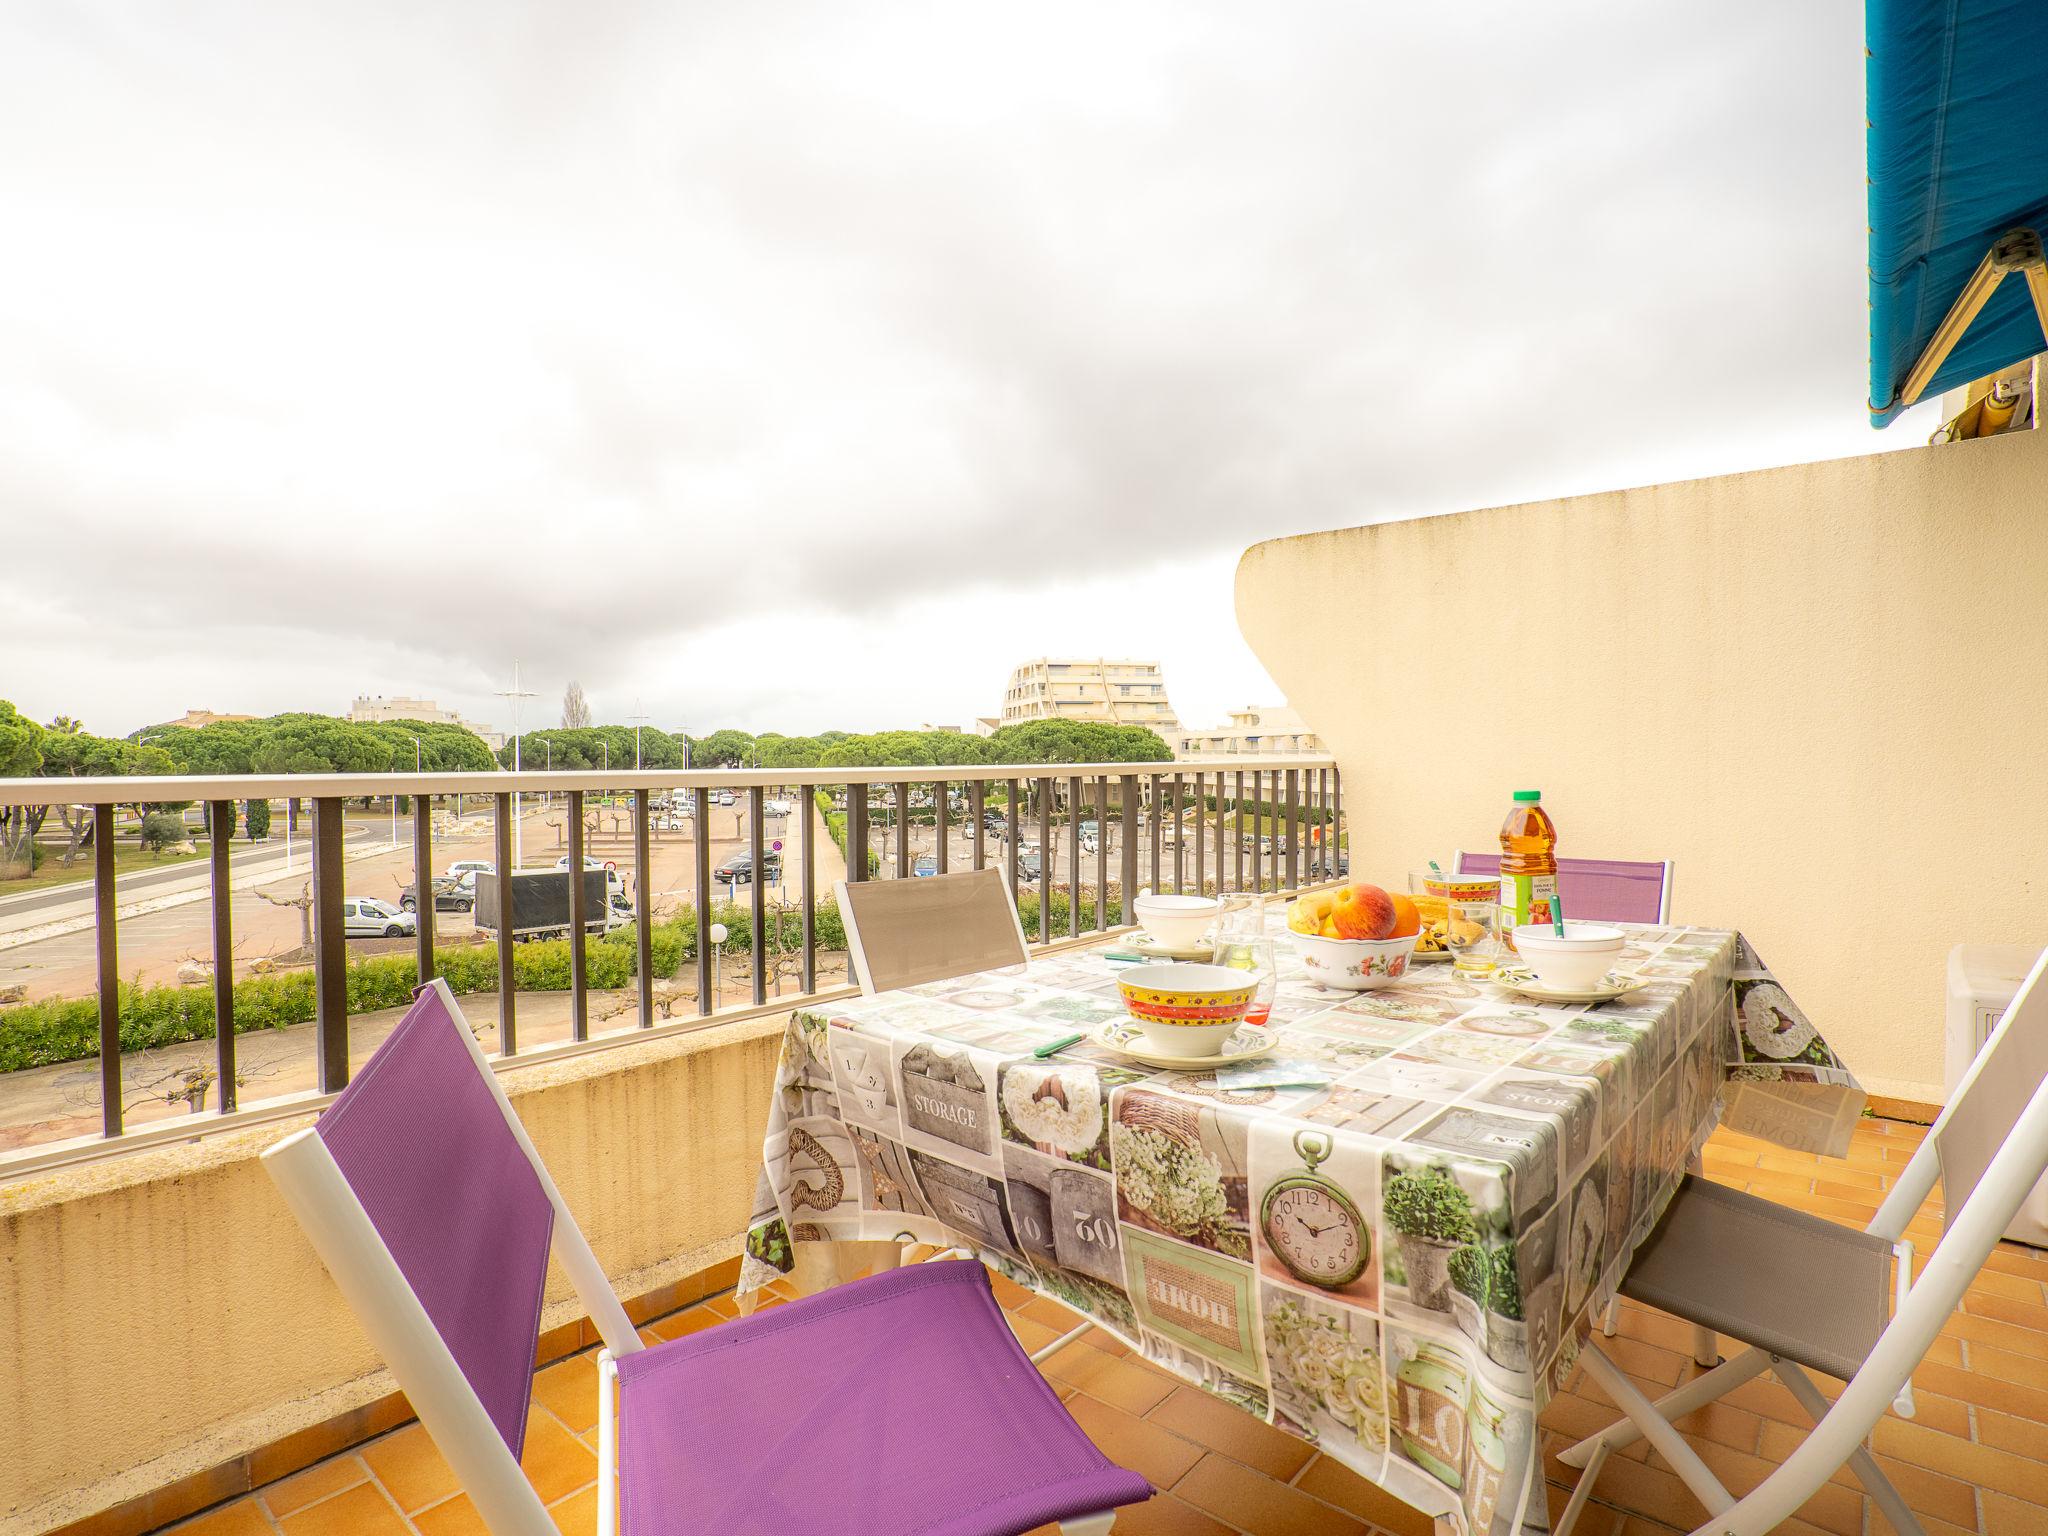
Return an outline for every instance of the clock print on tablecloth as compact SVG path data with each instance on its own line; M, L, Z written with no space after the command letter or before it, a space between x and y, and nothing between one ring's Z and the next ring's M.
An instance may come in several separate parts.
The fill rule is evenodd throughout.
M1329 1157L1333 1141L1326 1135L1306 1129L1295 1132L1293 1144L1304 1165L1299 1171L1281 1175L1267 1190L1260 1211L1265 1242L1288 1272L1300 1280L1323 1289L1337 1289L1358 1280L1372 1260L1371 1228L1348 1193L1316 1168Z

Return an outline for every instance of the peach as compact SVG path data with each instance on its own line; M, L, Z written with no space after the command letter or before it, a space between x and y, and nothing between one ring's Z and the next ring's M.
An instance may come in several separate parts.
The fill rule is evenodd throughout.
M1391 936L1397 920L1397 913L1392 899L1386 891L1370 884L1360 883L1339 891L1330 918L1340 937L1351 939L1381 940Z

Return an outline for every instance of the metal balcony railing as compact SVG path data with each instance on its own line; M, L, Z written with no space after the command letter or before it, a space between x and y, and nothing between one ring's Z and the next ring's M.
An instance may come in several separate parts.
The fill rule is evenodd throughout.
M349 1079L350 960L343 916L345 805L355 799L411 799L418 981L436 974L435 799L486 796L491 807L495 871L514 869L520 801L540 797L565 806L567 868L586 867L586 799L630 793L633 1021L592 1037L588 937L569 943L568 1039L521 1051L513 923L495 929L499 1062L523 1062L690 1029L852 989L821 987L817 837L822 822L844 847L846 879L907 878L965 865L1002 868L1035 946L1054 946L1120 928L1129 894L1139 890L1289 889L1339 873L1343 833L1341 778L1330 758L1261 756L1178 762L863 768L377 774L0 780L0 806L92 807L92 910L97 986L100 1135L0 1155L0 1177L124 1147L316 1108ZM312 806L310 913L317 1088L244 1108L237 1092L231 841L211 839L208 874L215 1097L211 1112L124 1128L115 814L120 805L202 803L214 825L232 825L232 804L256 800L286 801L287 826L301 801ZM685 909L694 915L694 1018L673 1019L674 998L658 1010L651 844L658 811L665 831L689 819L693 873ZM724 1008L716 995L711 800L723 792L741 809L751 879L731 882L733 905L744 911L751 1000ZM765 811L772 794L794 799L794 879L785 864L771 944ZM568 880L570 934L583 935L592 918L584 881ZM929 820L933 853L912 864L911 828ZM781 992L786 967L799 990ZM11 1010L0 1005L0 1039Z

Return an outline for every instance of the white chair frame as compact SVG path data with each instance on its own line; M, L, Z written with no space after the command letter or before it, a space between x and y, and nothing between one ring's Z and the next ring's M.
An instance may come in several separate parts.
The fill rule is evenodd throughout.
M834 897L847 938L849 957L857 983L864 995L873 995L880 990L875 984L867 955L859 931L859 924L853 903L849 898L849 881L834 881ZM1016 952L1011 964L1026 964L1029 959L1028 941L1023 931L1013 896L1000 870L992 865L979 870L952 871L945 875L931 878L979 877L992 882L1001 892L1010 917L1016 940ZM867 884L893 882L861 882Z
M1990 1059L1992 1048L2010 1029L2048 1030L2048 951L2043 954L1866 1230L1892 1244L1896 1261L1893 1318L1832 1407L1801 1366L1757 1348L1748 1349L1652 1402L1590 1342L1581 1356L1589 1373L1623 1410L1626 1418L1560 1454L1562 1463L1584 1469L1554 1535L1568 1536L1611 1452L1646 1437L1705 1506L1709 1516L1694 1536L1763 1536L1796 1512L1844 1465L1852 1471L1900 1533L1916 1536L1921 1526L1864 1445L1886 1409L1913 1417L1911 1376L2048 1165L2048 1079L2034 1086L2031 1098L1961 1209L1953 1212L1916 1282L1913 1245L1904 1232L1941 1177L1936 1138ZM1767 1370L1781 1381L1815 1420L1815 1429L1787 1460L1744 1498L1733 1498L1671 1423Z
M282 1140L262 1154L262 1162L493 1536L559 1536L559 1531L323 1141L310 1126ZM618 1536L616 1393L616 1360L645 1348L594 1253L528 1136L495 1073L469 1029L458 1031L554 1211L553 1251L604 1342L599 1352L598 1536ZM1066 1536L1108 1536L1117 1512L1113 1509L1070 1519L1060 1527ZM463 1013L444 980L429 982L457 1021ZM1076 1336L1069 1334L1040 1353L1050 1353Z

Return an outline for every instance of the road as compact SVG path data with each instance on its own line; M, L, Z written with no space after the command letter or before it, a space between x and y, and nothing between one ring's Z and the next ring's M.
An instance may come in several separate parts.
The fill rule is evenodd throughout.
M204 865L162 871L178 878L131 889L124 880L117 935L119 971L125 980L147 985L175 982L181 968L210 958L212 909ZM90 899L71 894L67 903L24 915L0 939L16 940L0 950L0 997L19 985L23 1000L94 995L97 963ZM300 840L288 871L280 855L235 865L230 911L238 976L259 960L276 960L306 943L306 918L299 905L309 892L308 844ZM396 903L414 876L409 818L399 818L397 848L390 847L389 822L349 828L345 894ZM695 837L686 820L684 830L656 832L651 840L653 911L659 917L694 902ZM628 808L590 806L595 826L586 833L586 854L616 864L629 898L639 899ZM522 805L521 856L523 867L550 867L567 852L565 807L558 802ZM441 869L456 860L494 858L494 832L488 814L449 823L435 835L435 853ZM712 864L749 846L745 808L708 807ZM794 897L800 877L793 819L769 817L763 840L785 842L782 895ZM843 876L843 862L821 825L816 828L818 884L823 892ZM437 912L437 937L450 944L468 941L476 932L467 913ZM727 898L732 888L717 885L713 899Z
M92 911L91 858L89 850L77 861L81 880L0 897L0 933ZM180 890L205 888L210 878L205 859L178 862L161 868L132 870L116 876L117 899L123 903ZM240 844L231 851L231 868L235 876L253 879L274 867L281 872L288 860L302 870L310 856L310 828L295 837L288 850L281 833L272 841ZM388 827L356 822L346 827L346 846L353 848L388 840Z

